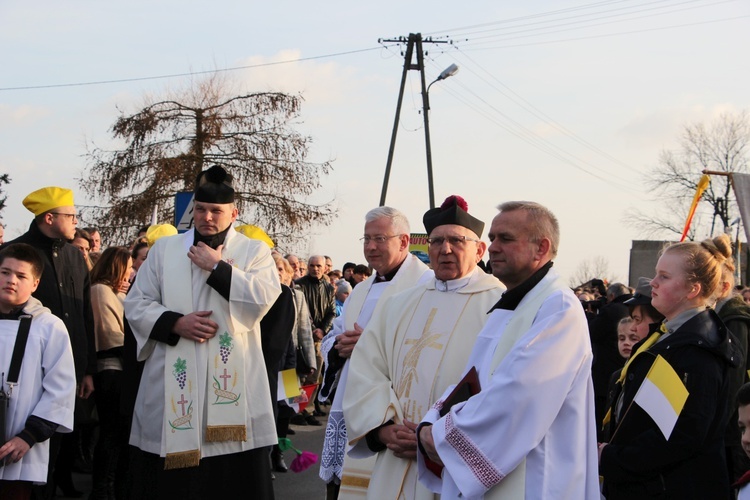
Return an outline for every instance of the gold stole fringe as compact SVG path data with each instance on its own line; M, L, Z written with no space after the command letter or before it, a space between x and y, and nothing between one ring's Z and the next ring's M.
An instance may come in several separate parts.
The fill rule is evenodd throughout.
M193 467L197 467L200 461L201 455L199 450L190 450L188 451L178 452L172 453L168 453L165 458L165 470Z
M206 441L209 442L237 441L247 441L247 430L245 425L216 425L214 426L207 426L206 431Z

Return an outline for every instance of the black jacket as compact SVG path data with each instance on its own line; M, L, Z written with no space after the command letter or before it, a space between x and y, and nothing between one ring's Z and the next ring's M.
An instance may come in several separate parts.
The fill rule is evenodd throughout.
M727 451L728 468L731 482L736 482L746 471L750 470L750 461L741 446L741 434L737 424L738 414L736 399L736 395L742 384L748 381L747 371L750 367L748 363L748 339L750 335L750 306L746 304L741 296L733 296L719 308L718 314L729 330L734 336L745 359L745 363L741 364L734 370L729 389L730 416L727 425L725 436L725 444Z
M336 316L335 309L335 297L333 287L324 281L305 275L294 282L299 285L305 296L311 314L313 330L319 328L326 334L332 327L332 323Z
M603 449L600 464L600 473L605 479L605 494L608 500L661 498L666 499L716 499L729 498L730 485L725 463L724 444L730 371L744 360L738 348L714 310L706 310L693 317L672 334L633 359L629 367L622 391L623 400L621 422L611 443ZM672 367L686 386L689 396L668 441L648 414L636 404L631 404L635 395L648 373L657 355L661 355ZM633 348L634 354L645 338Z
M613 373L623 367L625 361L619 353L617 336L618 322L629 314L629 307L623 303L633 296L627 293L616 298L611 302L603 306L590 324L590 335L593 353L592 376L595 398L595 412L597 424L601 424L603 418L606 412L607 390L609 380Z
M91 309L89 272L80 250L63 240L49 238L40 231L36 223L32 221L28 232L16 239L6 243L1 248L14 243L27 243L36 249L44 262L44 269L38 288L32 295L64 322L70 337L74 360L77 382L81 381L84 375L94 375L97 370L93 313Z

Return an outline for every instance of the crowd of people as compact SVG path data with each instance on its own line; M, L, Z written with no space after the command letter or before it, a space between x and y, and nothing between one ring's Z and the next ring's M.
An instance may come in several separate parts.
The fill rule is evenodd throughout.
M129 246L107 246L96 228L79 228L72 190L47 186L28 195L22 203L34 216L27 233L0 246L0 431L0 498L16 499L82 496L71 476L74 468L92 473L92 499L137 499L238 497L273 499L273 478L288 471L282 444L297 426L326 426L319 473L325 498L489 498L564 499L743 498L750 479L749 290L735 287L731 245L727 236L665 246L652 277L640 279L635 289L596 278L572 290L553 269L561 235L556 216L541 204L522 201L501 203L483 241L485 223L472 215L464 198L452 196L423 215L430 265L409 253L410 221L394 207L376 207L363 216L363 265L348 261L338 270L326 254L304 257L280 251L260 227L235 225L238 215L232 176L216 165L196 178L192 230L181 234L169 224L145 226ZM279 394L280 378L291 369L302 387L313 388L303 410ZM644 400L668 399L671 421Z

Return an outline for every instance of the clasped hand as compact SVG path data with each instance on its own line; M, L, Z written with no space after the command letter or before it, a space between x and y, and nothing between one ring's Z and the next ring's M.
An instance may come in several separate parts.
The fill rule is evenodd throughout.
M417 442L416 435L417 424L411 422L405 419L403 425L395 424L383 427L378 430L378 439L392 451L397 458L416 459Z

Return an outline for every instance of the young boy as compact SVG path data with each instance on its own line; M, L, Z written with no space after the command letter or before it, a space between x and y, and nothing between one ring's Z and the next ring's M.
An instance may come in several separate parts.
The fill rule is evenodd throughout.
M76 384L75 371L69 337L63 322L30 295L37 289L44 264L33 247L20 243L11 245L0 251L0 370L3 390L9 394L5 428L1 434L8 441L0 444L0 499L30 499L32 483L46 483L49 455L49 437L55 432L72 432ZM32 315L29 333L17 381L11 389L7 379L20 322L20 316Z
M640 341L639 336L631 329L633 321L632 317L630 316L623 318L619 321L617 330L618 350L622 357L627 360L631 356L632 347Z

